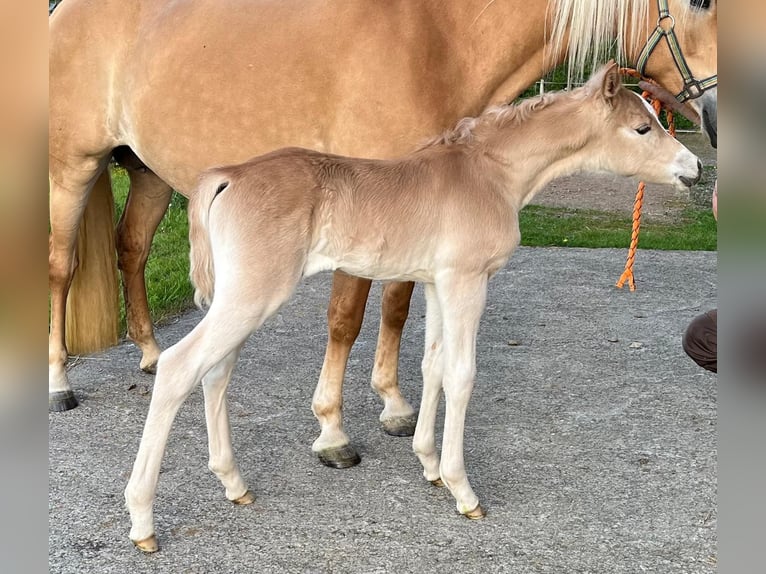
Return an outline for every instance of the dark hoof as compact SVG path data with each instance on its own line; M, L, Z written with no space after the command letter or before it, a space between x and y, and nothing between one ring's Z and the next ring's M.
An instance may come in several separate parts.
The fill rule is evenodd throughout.
M157 365L158 364L154 363L153 364L145 366L140 367L142 371L148 374L155 375L156 375L156 369Z
M79 404L72 390L68 390L66 391L61 391L49 393L49 412L62 412L76 408Z
M381 423L385 432L391 436L404 437L414 436L417 419L417 415L415 414L405 417L395 417L382 421Z
M325 449L316 453L320 461L325 465L332 468L341 469L348 468L356 465L361 462L361 457L349 444L341 447Z

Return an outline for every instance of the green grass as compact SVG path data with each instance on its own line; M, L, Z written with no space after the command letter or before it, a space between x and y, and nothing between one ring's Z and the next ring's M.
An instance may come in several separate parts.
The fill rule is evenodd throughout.
M188 275L189 269L188 225L186 215L187 200L178 194L174 194L170 207L162 222L154 239L146 271L146 276L150 310L155 321L160 322L191 306L193 291ZM520 214L522 245L598 248L628 248L631 234L631 217L592 210L578 210L539 206L526 206ZM688 208L682 215L681 221L673 223L642 222L638 248L665 250L717 250L717 234L716 223L709 209ZM114 189L118 218L122 210L128 190L128 177L121 168L113 168ZM124 310L122 324L124 329Z
M632 222L630 217L592 210L577 210L539 206L527 206L520 212L520 226L523 246L561 246L595 248L628 247L631 238ZM639 237L639 247L645 249L670 250L717 250L717 234L716 223L710 210L690 208L683 212L680 222L666 223L642 221Z

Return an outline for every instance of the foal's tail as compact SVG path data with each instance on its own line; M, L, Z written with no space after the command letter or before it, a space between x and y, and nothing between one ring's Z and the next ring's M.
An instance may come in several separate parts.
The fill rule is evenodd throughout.
M214 293L214 266L209 229L209 216L212 203L218 195L229 185L229 181L221 181L221 176L213 171L213 175L208 174L201 176L199 183L195 190L191 195L188 208L190 251L190 278L195 288L194 298L195 304L199 307L209 306L212 301Z

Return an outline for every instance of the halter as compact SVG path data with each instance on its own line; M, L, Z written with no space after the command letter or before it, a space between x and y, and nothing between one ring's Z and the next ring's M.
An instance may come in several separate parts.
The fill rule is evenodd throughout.
M679 42L674 30L675 26L675 18L669 13L668 0L658 0L659 13L656 27L648 39L638 59L636 67L641 76L645 76L645 69L650 56L663 37L665 38L677 68L683 78L684 89L674 97L681 103L700 97L707 90L717 86L717 74L702 80L698 80L694 78L683 55Z

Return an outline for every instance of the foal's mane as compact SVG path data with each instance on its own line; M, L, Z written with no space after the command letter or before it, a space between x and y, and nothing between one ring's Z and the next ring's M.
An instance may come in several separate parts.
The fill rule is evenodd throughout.
M458 121L455 127L425 142L418 148L419 150L442 145L469 145L482 139L480 133L486 127L497 129L502 129L513 124L521 124L536 112L548 107L553 103L567 96L571 97L572 92L559 91L544 94L525 99L518 103L511 103L489 107L480 115L476 117L466 117Z
M657 0L549 0L548 8L552 25L546 36L550 40L551 50L548 57L555 58L562 48L568 52L568 81L580 81L584 76L586 68L589 64L595 66L597 62L613 57L622 65L627 65L627 55L630 51L635 53L641 48L639 38L646 35L656 23L648 21L649 5ZM671 0L671 11L678 25L683 25L684 19L694 14L696 10L689 1ZM627 23L634 23L629 34L625 32Z

